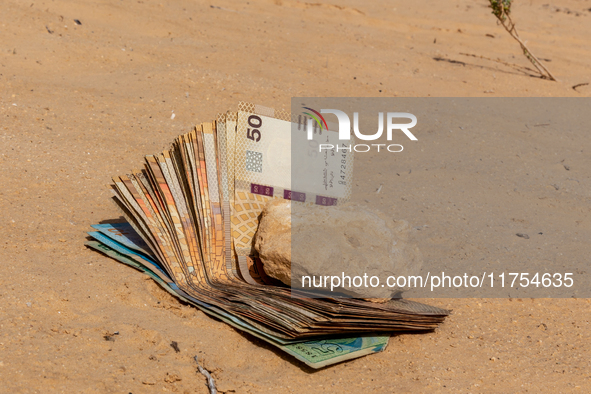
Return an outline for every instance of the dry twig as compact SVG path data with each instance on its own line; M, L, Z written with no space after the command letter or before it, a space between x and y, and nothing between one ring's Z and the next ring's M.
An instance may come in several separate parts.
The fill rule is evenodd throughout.
M520 38L516 29L515 23L512 20L510 13L511 4L512 0L489 0L492 12L505 29L520 45L524 54L533 65L542 77L554 81L558 81L552 74L539 60L529 49L526 45Z
M215 382L213 378L209 372L199 364L198 357L194 355L194 359L197 364L197 365L199 372L205 376L207 380L207 384L210 392L210 394L217 394L217 390L215 384Z
M590 83L586 82L588 83L580 83L573 86L572 87L573 90L578 91L577 88L584 86L586 86L590 84Z

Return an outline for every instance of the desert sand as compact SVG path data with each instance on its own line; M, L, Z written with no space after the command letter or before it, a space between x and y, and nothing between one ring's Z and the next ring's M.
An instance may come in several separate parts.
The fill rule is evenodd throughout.
M0 6L0 222L3 238L0 250L0 393L132 393L155 392L208 393L204 377L196 371L195 354L213 374L220 393L499 392L591 392L590 300L586 299L423 299L426 303L454 310L444 324L432 334L394 336L385 352L315 371L259 341L178 302L142 274L82 246L90 224L119 217L106 189L111 177L139 166L144 155L162 151L174 137L244 100L289 110L291 96L590 97L591 85L572 86L591 82L591 0L515 1L513 15L523 39L560 80L553 82L535 77L520 67L530 66L517 45L495 21L484 1L325 1L314 3L293 0L125 1L4 0ZM416 189L412 176L427 176L416 168L439 168L439 175L451 177L470 170L459 163L441 170L441 156L424 154L414 168L399 186L380 194L391 213L417 226L428 224L417 241L427 259L441 252L450 258L478 254L495 261L495 251L465 240L465 233L476 230L487 210L469 209L470 200L496 196L511 202L511 209L497 219L511 234L494 240L524 254L515 233L538 230L549 216L557 226L548 236L569 260L588 261L591 220L589 138L582 134L563 139L560 135L524 135L514 141L513 149L529 152L535 144L541 154L523 154L520 163L557 178L552 182L530 180L519 195L502 195L492 182L486 197L465 182L462 193L434 204L438 195ZM438 150L448 156L461 151L461 136L447 138L437 137ZM467 224L445 210L455 204L466 209ZM481 153L494 160L495 149ZM491 142L501 144L500 136L489 136ZM179 353L169 345L177 341Z

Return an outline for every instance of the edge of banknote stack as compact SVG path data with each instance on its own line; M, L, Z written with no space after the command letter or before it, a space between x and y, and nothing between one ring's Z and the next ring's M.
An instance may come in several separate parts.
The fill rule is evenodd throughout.
M267 342L314 368L319 368L342 361L382 351L386 347L390 335L396 332L433 330L449 315L447 310L401 299L394 299L382 304L358 299L337 298L315 299L282 286L266 276L252 246L252 241L264 203L273 198L289 198L286 189L266 182L260 169L263 152L258 152L254 142L280 128L285 136L291 132L291 119L289 113L247 103L239 103L239 111L220 114L215 121L200 124L190 132L176 138L170 149L159 154L146 156L143 168L131 171L128 175L114 177L111 187L114 201L126 222L107 221L93 226L87 246L147 274L171 294L232 326Z

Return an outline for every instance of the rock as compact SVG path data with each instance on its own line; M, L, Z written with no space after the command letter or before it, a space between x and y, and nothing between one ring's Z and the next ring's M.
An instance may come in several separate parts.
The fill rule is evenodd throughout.
M291 200L273 199L268 202L264 207L258 229L255 235L255 248L259 254L264 267L265 273L291 287Z
M403 290L405 287L388 287L386 283L388 276L417 275L422 265L421 255L417 247L409 243L409 227L407 222L389 218L384 213L362 206L350 204L327 207L315 205L292 204L291 201L278 199L268 202L263 211L258 230L255 236L255 247L268 275L294 288L302 288L302 277L307 276L304 288L316 290L320 287L337 289L348 296L370 299L375 302L381 302L380 298L389 298ZM356 285L352 282L356 275L362 279L366 276L361 286ZM374 287L375 282L369 282L372 276L379 278L379 284ZM314 283L308 284L313 279L317 279Z

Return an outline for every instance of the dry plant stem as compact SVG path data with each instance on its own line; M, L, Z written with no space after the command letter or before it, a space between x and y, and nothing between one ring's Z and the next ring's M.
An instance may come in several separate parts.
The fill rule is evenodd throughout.
M199 372L205 376L207 380L207 384L210 392L210 394L217 394L217 390L215 384L215 382L213 378L209 372L199 364L198 357L194 355L194 359L197 364L197 365Z
M506 19L504 22L500 17L498 19L506 30L520 45L525 55L536 68L543 78L547 78L553 81L558 81L553 75L537 58L529 49L525 44L520 38L518 34L514 23L511 18L509 14L505 13Z

